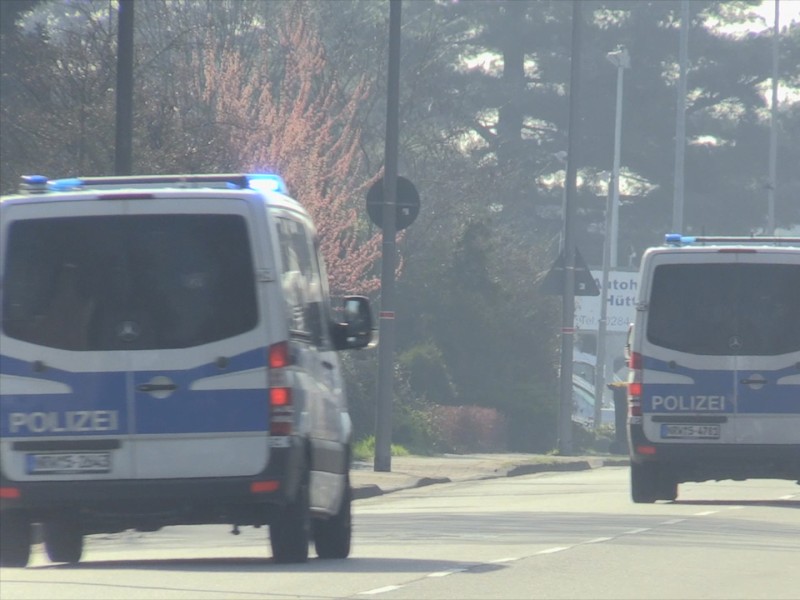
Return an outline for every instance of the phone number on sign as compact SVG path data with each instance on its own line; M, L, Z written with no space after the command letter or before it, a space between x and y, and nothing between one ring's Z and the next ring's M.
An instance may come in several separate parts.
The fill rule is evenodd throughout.
M585 315L576 315L575 320L575 326L588 329L595 329L599 327L599 319L593 316ZM625 331L631 321L624 317L610 316L606 319L608 328L618 328Z

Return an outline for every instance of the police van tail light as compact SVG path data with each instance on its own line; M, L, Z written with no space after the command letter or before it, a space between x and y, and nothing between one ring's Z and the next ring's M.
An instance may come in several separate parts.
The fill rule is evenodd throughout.
M629 359L629 367L631 370L631 379L628 384L628 417L642 417L641 405L642 383L642 357L640 353L632 352Z
M291 363L288 342L280 342L269 347L268 354L270 418L270 435L275 436L287 436L292 434L294 416L294 410L292 396L292 390L289 384L286 369Z
M19 499L21 496L19 488L11 487L0 487L0 499Z

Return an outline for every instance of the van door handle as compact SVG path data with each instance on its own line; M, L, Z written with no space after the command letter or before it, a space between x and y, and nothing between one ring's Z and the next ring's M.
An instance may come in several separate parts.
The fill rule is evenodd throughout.
M145 383L137 386L137 390L143 392L166 391L173 391L177 389L177 384L159 384Z
M754 384L759 384L763 385L768 383L769 382L765 379L754 379L746 378L748 379L744 379L740 380L740 383L743 384L747 385Z

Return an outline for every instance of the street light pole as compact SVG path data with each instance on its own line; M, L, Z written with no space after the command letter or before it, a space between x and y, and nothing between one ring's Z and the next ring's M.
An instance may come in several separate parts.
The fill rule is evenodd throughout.
M624 70L630 67L630 58L626 47L621 47L617 50L607 54L607 58L617 69L614 148L612 178L612 189L613 193L611 209L611 241L610 266L615 269L618 265L618 220L619 198L619 183L621 135L623 84Z
M772 46L772 73L770 125L769 170L768 199L767 229L766 234L770 236L775 236L775 198L777 186L777 124L779 72L780 13L779 8L779 0L775 0L774 9L774 24Z
M572 381L573 369L575 294L575 266L576 246L573 238L574 224L574 206L577 193L577 160L579 152L579 118L581 39L582 23L582 4L580 0L572 0L572 30L569 99L569 124L566 179L566 193L564 205L564 269L562 305L560 395L558 418L558 449L561 455L571 455L573 451L572 428L573 383Z
M617 69L617 78L613 166L607 195L605 235L603 251L603 264L601 288L601 304L596 353L595 382L594 427L596 431L601 421L602 400L606 383L606 345L608 298L608 284L610 267L617 268L618 232L619 180L620 162L623 85L624 68L630 68L630 58L626 48L622 47L607 54L607 58Z
M681 0L680 38L679 49L679 73L676 118L674 185L673 214L672 231L678 233L683 232L684 222L684 206L685 202L684 193L685 182L684 177L684 167L686 139L685 135L686 121L687 69L688 57L688 43L690 10L689 9L689 0Z

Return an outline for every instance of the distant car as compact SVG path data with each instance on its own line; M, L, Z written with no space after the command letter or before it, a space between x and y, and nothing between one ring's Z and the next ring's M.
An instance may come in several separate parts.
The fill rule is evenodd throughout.
M588 429L593 428L594 422L595 401L594 384L577 375L573 375L573 409L572 420ZM601 410L601 425L613 425L615 422L615 415L613 405L610 407L603 406Z

